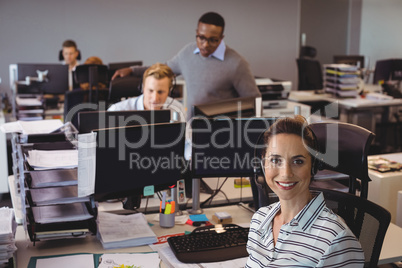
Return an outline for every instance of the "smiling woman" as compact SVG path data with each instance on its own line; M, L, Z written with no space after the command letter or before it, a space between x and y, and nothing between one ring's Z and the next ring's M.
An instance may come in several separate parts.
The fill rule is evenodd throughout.
M297 116L293 118L286 118L278 120L264 133L264 140L265 148L263 152L261 164L266 183L279 198L279 202L259 209L252 218L247 248L249 255L246 267L265 267L269 266L286 267L364 267L364 256L361 246L353 234L344 222L326 206L322 193L315 195L310 192L309 185L316 171L315 164L314 153L317 146L314 134L303 117Z

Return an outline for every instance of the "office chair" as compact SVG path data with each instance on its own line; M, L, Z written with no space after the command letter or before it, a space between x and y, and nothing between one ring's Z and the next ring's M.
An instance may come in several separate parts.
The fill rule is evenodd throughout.
M300 58L311 58L311 59L316 57L317 53L317 49L313 47L309 46L303 46L300 48L299 57Z
M97 97L91 95L89 90L78 90L70 91L65 94L64 103L64 122L70 121L78 130L78 112L83 111L104 110L108 108L108 103L109 89L99 89L98 92ZM94 104L98 105L95 108L83 107L77 111L76 111L71 115L68 113L76 106L80 104L84 106L86 104ZM103 106L99 105L100 101L104 101L105 105Z
M391 220L391 216L390 212L375 203L352 194L326 189L319 189L311 188L312 192L323 192L325 201L328 208L332 209L335 213L343 219L359 241L364 252L365 259L365 263L364 267L377 267L382 246L385 235Z
M120 77L116 78L110 82L109 89L109 103L114 103L118 102L123 98L127 98L141 95L141 88L142 78L137 76L128 76L124 77Z
M318 90L323 88L323 71L320 62L317 60L305 58L297 58L298 76L298 90Z
M319 170L329 170L345 174L349 176L349 193L356 194L359 187L360 189L360 197L366 199L368 192L368 184L371 180L368 175L368 165L367 158L370 146L376 135L368 130L359 126L351 124L338 122L340 123L314 123L309 125L317 138L318 144L318 149L321 154L318 155L319 165Z

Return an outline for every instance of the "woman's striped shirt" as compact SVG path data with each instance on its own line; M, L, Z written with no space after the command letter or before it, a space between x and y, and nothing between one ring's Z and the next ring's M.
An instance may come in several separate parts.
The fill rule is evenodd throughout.
M280 209L280 202L276 203L269 206L260 208L253 216L251 222L247 248L249 256L246 267L363 267L364 263L364 255L360 244L342 219L326 207L323 194L316 195L289 223L283 225L280 230L276 245L274 243L272 228L272 223L275 215Z

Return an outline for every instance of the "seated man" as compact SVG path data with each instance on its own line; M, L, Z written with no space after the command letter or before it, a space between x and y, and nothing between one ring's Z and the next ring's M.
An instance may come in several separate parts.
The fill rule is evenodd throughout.
M79 60L78 62L77 58L79 54L76 43L72 40L67 40L63 42L62 47L62 54L64 62L62 63L69 66L69 90L71 91L73 88L73 78L72 73L75 69L75 67L79 65Z
M109 111L136 110L150 110L169 109L178 114L177 120L184 122L185 118L184 106L178 101L168 96L174 88L174 74L168 66L157 62L146 70L143 75L142 90L142 94L137 97L130 98L112 105L108 110Z

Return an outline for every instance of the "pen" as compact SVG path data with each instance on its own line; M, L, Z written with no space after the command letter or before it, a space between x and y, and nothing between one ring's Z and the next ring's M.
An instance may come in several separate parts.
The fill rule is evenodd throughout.
M166 201L166 191L163 192L162 201L162 213L166 212L165 211Z

